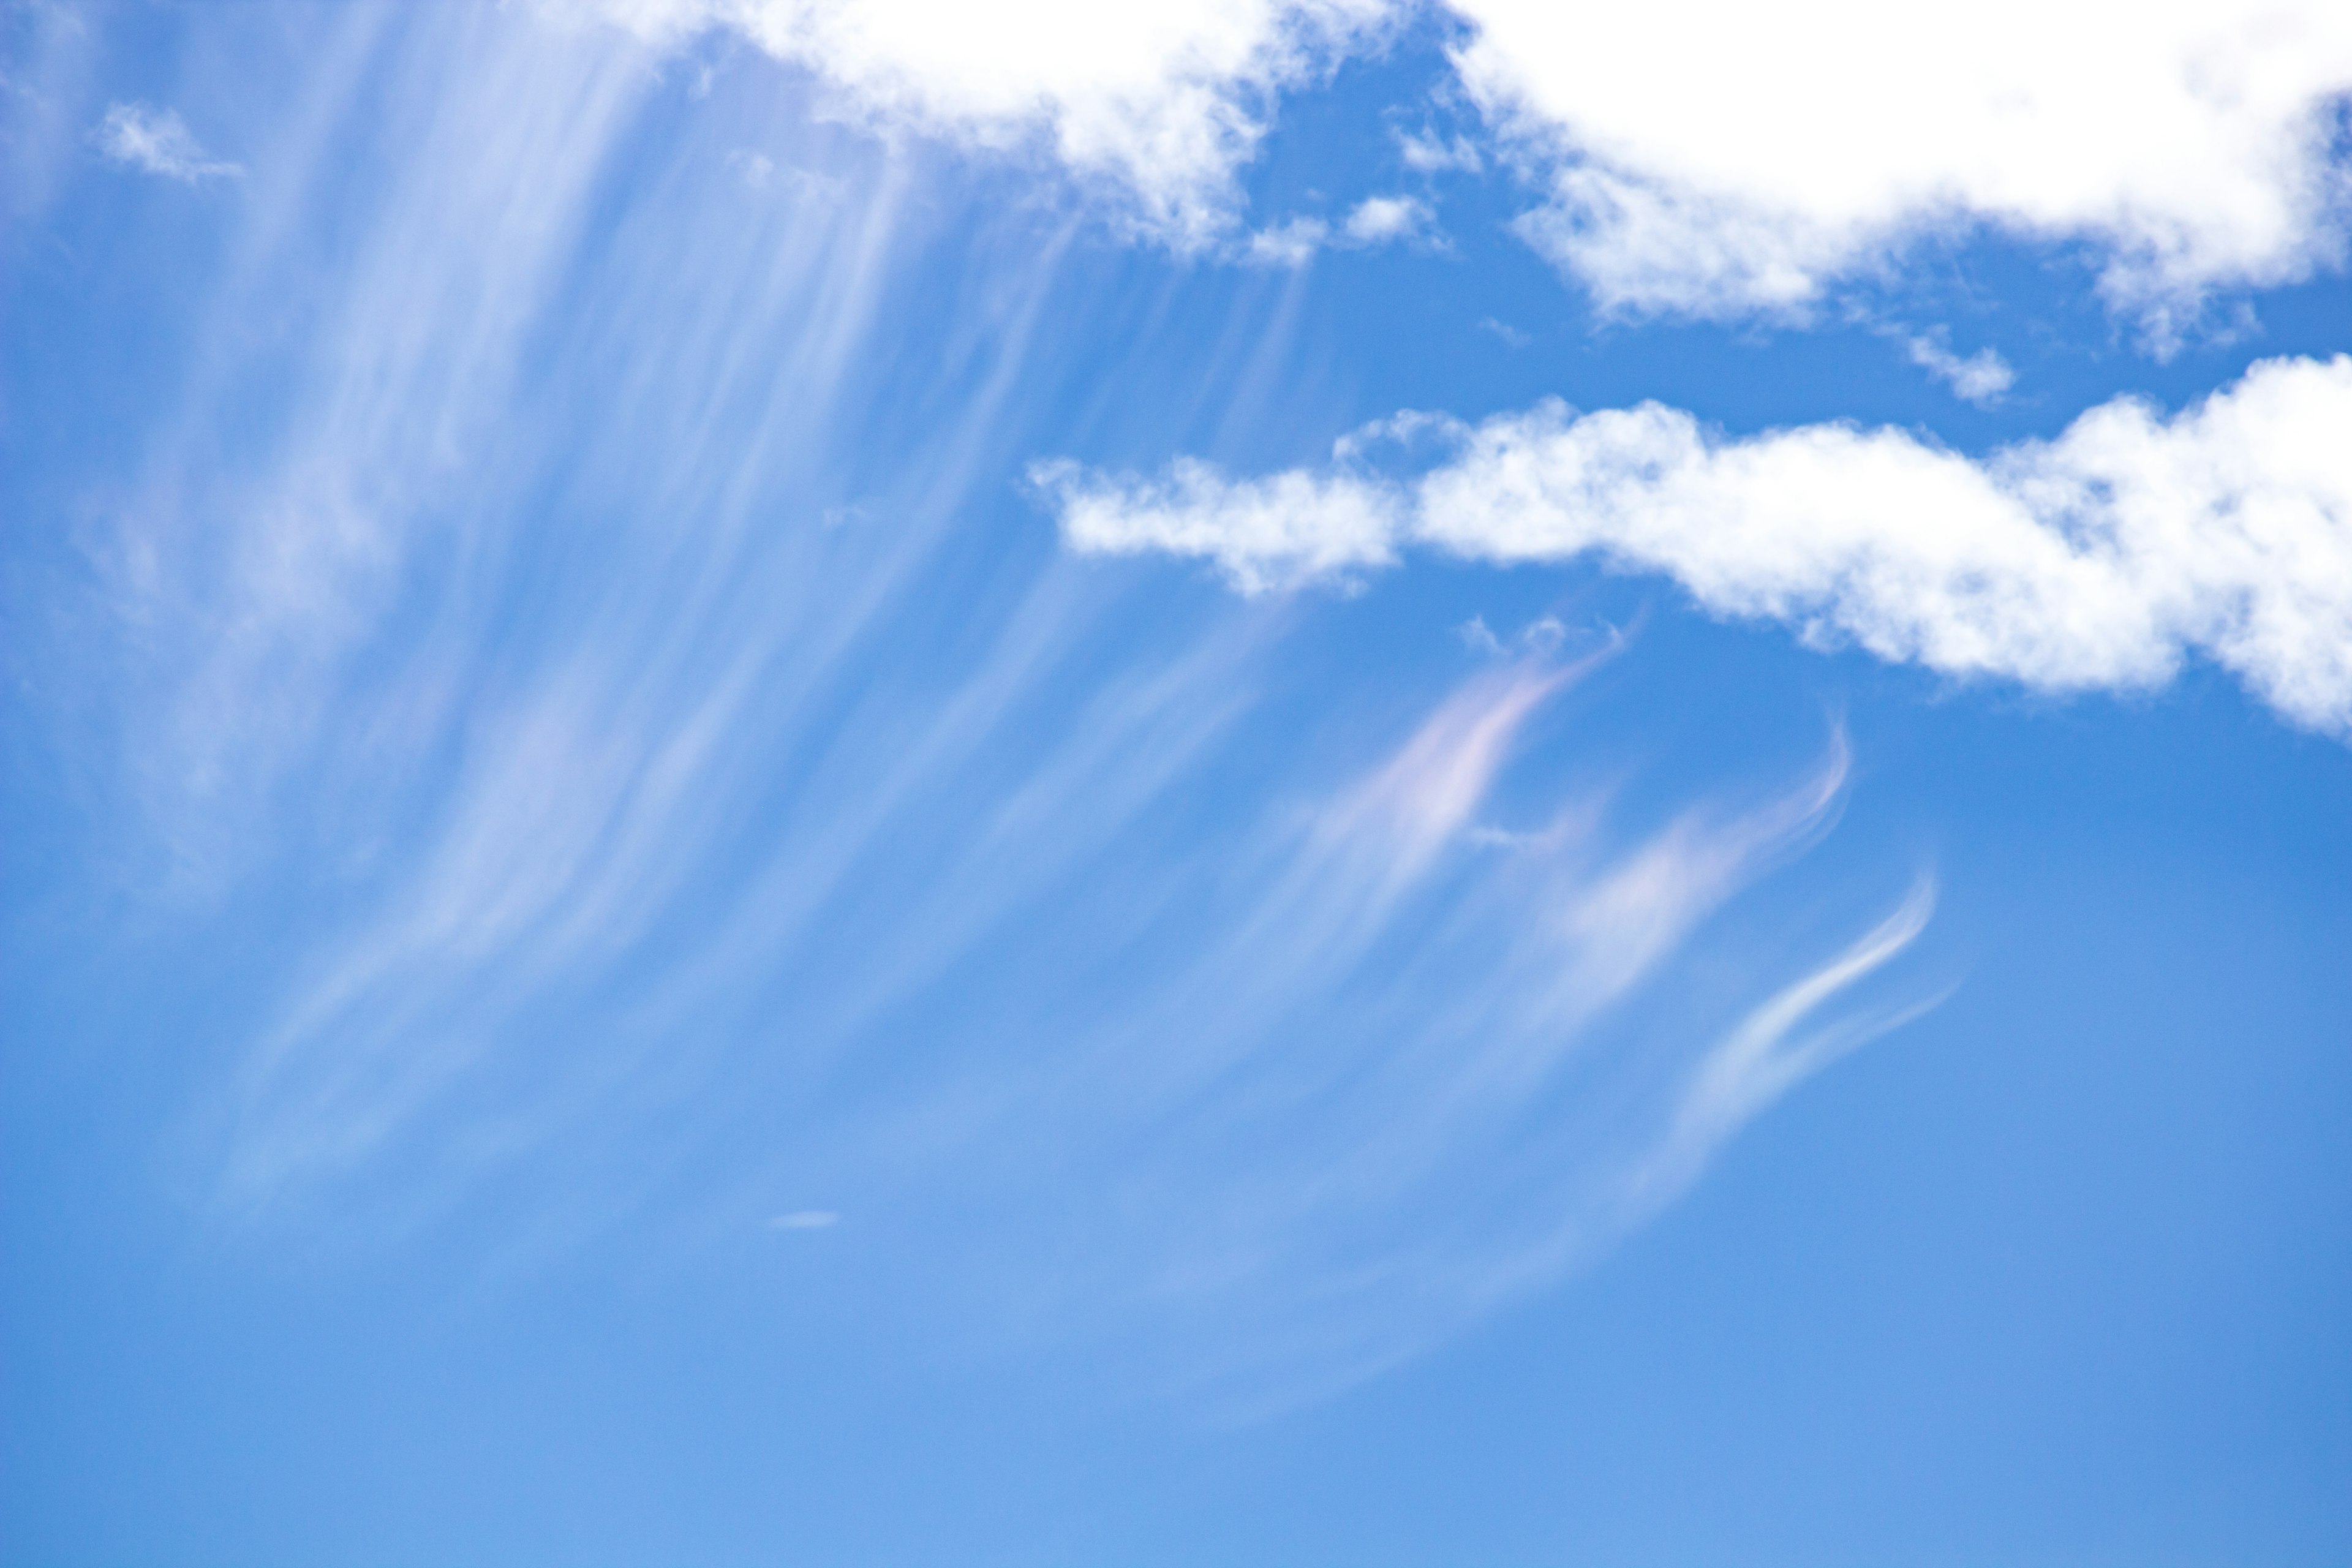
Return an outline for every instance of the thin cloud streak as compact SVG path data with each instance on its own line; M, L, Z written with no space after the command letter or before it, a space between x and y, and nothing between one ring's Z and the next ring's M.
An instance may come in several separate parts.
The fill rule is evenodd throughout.
M1935 906L1936 886L1924 879L1889 917L1835 958L1760 1005L1696 1064L1675 1106L1669 1127L1653 1154L1632 1173L1625 1184L1627 1201L1636 1214L1653 1211L1687 1188L1736 1131L1805 1079L1861 1047L1923 1014L1942 997L1915 1001L1885 1012L1853 1015L1791 1039L1824 1005L1896 958L1924 932Z
M111 104L92 136L97 146L110 159L155 175L194 184L207 179L237 178L245 173L239 164L213 159L195 140L175 110L158 110L141 103Z
M961 1279L980 1332L1103 1348L1107 1366L1157 1368L1148 1383L1244 1418L1323 1396L1405 1358L1594 1257L1634 1222L1625 1187L1666 1157L1702 1159L1763 1106L1754 1098L1703 1124L1690 1121L1674 1063L1705 1042L1657 1028L1641 1002L1733 900L1826 834L1843 796L1848 764L1839 742L1814 773L1757 805L1699 803L1643 836L1613 831L1606 801L1569 799L1543 832L1497 838L1476 829L1516 732L1577 673L1532 662L1469 678L1362 775L1296 826L1269 816L1216 857L1227 897L1177 897L1159 950L1171 969L1142 990L1095 994L1079 967L1057 966L1072 996L1092 1000L1065 1040L1007 1024L1029 1044L1021 1061L944 1075L935 1090L840 1131L824 1162L876 1210L917 1225L928 1185L974 1161L988 1173L925 1238ZM1008 1215L1059 1216L1007 1257Z

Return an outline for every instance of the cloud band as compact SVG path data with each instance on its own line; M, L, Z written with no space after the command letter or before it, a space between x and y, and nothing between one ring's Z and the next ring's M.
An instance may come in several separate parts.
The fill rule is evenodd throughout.
M1901 431L1827 423L1735 439L1711 433L1689 414L1654 404L1579 416L1555 400L1473 426L1412 415L1403 423L1446 432L1452 456L1412 480L1383 478L1358 461L1363 438L1350 438L1329 468L1239 480L1186 460L1158 480L1043 464L1032 473L1072 549L1089 553L1166 552L1213 561L1242 592L1285 588L1387 566L1414 544L1498 565L1594 558L1617 570L1670 575L1710 613L1792 625L1810 643L1854 644L1885 659L2053 690L2145 689L2164 684L2191 655L2212 658L2295 723L2352 733L2352 357L2265 361L2200 404L2171 417L2126 397L2089 410L2060 437L1969 458Z

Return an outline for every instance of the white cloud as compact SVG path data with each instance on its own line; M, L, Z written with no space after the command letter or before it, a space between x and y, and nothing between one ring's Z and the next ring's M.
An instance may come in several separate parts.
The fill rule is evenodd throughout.
M1252 262L1278 267L1301 267L1310 260L1329 238L1329 227L1322 220L1310 217L1296 217L1282 224L1257 230L1250 235L1242 253Z
M157 110L140 103L111 104L92 136L97 145L109 159L162 176L193 184L207 178L236 177L244 173L237 163L214 160L195 140L175 110Z
M2051 5L2009 0L1967 8L1678 4L1610 7L1532 0L1454 0L1478 30L1455 57L1465 85L1548 186L1549 202L1523 224L1525 236L1612 307L1711 314L1802 306L1836 280L1877 268L1920 232L1979 223L2042 239L2087 239L2100 249L2106 296L2165 336L2208 287L2284 282L2341 256L2345 174L2330 164L2331 110L2352 87L2352 9L2324 0L2265 4Z
M1444 243L1433 230L1434 216L1427 205L1413 197L1379 196L1368 198L1352 209L1336 230L1321 218L1302 216L1251 232L1237 252L1246 261L1263 265L1295 268L1304 266L1324 248L1369 248L1397 242Z
M2041 5L2009 0L1963 12L1685 3L1616 8L1539 0L1451 0L1474 32L1453 54L1463 84L1548 200L1521 221L1523 236L1612 308L1715 314L1800 310L1837 282L1882 271L1920 234L1984 225L2040 239L2090 242L2110 301L2140 318L2159 349L2178 338L2210 288L2287 282L2342 256L2347 179L2329 151L2352 71L2352 13L2323 0L2287 0L2258 9L2212 4ZM1256 153L1278 97L1383 42L1415 7L1386 0L1168 0L1117 7L1050 0L974 6L922 0L541 0L607 16L660 41L724 26L829 83L852 113L999 151L1040 150L1117 197L1137 229L1190 249L1222 243L1242 210L1234 171ZM1402 162L1422 174L1484 167L1479 147L1427 131L1394 133Z
M1421 174L1435 174L1454 171L1475 174L1484 169L1484 159L1475 144L1459 134L1447 141L1434 132L1426 130L1419 133L1394 132L1401 159L1406 167Z
M772 1227L785 1230L805 1230L828 1228L839 1223L840 1215L831 1211L814 1210L803 1210L778 1215L770 1221Z
M1378 196L1368 198L1352 210L1341 228L1349 239L1360 245L1376 245L1420 237L1426 233L1433 216L1427 205L1415 198L1405 196Z
M1530 334L1495 317L1486 317L1478 323L1479 329L1491 334L1509 348L1515 350L1524 349L1534 341Z
M1393 889L1419 879L1444 847L1457 839L1488 794L1523 725L1542 702L1583 670L1523 664L1468 683L1437 709L1405 745L1329 810L1323 824L1326 840L1372 850L1366 858L1378 867L1378 889L1351 884L1343 903L1351 915L1384 904Z
M2293 721L2328 731L2352 732L2352 357L2258 363L2242 380L2171 419L2130 398L2093 408L2054 441L2022 443L1974 460L1895 430L1825 424L1732 440L1708 433L1690 415L1654 404L1579 416L1556 401L1454 430L1454 455L1411 485L1376 478L1345 458L1330 470L1234 481L1197 462L1179 463L1163 481L1085 473L1066 464L1037 470L1072 548L1097 552L1166 552L1213 561L1245 593L1351 575L1391 563L1408 542L1491 563L1557 562L1591 554L1622 570L1668 574L1710 612L1789 623L1813 642L1853 642L1884 658L2056 689L2154 688L2192 653L2213 658Z
M1947 384L1959 398L1984 407L1997 403L2014 383L2014 372L2002 356L1988 347L1963 357L1951 352L1946 334L1940 331L1925 335L1905 335L1902 340L1909 360Z
M677 39L715 26L732 28L776 58L815 71L865 112L995 150L1044 142L1067 169L1120 190L1142 230L1182 247L1198 247L1227 233L1240 204L1233 175L1262 139L1274 94L1313 79L1378 34L1393 13L1387 0L1192 0L1186 4L1106 5L1077 0L1012 0L990 5L898 0L582 0L578 3L655 38Z
M1502 657L1506 651L1503 645L1485 621L1483 616L1474 616L1471 620L1456 627L1455 634L1471 651L1491 657Z
M1522 627L1507 647L1487 625L1483 616L1475 616L1454 629L1455 635L1471 652L1494 658L1507 658L1514 647L1526 653L1546 657L1557 652L1570 636L1567 626L1555 616L1544 616ZM1607 644L1612 650L1620 642L1612 631Z
M1065 539L1076 549L1089 553L1135 553L1161 551L1215 559L1245 594L1297 585L1391 563L1407 516L1402 495L1344 474L1321 477L1295 471L1259 480L1232 480L1199 460L1178 459L1163 481L1106 480L1066 461L1038 465L1030 477L1057 511Z

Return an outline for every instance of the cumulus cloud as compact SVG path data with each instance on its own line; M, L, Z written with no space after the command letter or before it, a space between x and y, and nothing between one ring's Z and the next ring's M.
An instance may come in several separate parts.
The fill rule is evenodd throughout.
M244 173L238 164L213 159L193 136L177 112L133 102L111 104L93 135L97 146L109 159L154 174L193 184L208 178L233 177Z
M1392 563L1407 519L1406 499L1397 491L1346 473L1318 475L1295 471L1260 479L1238 481L1195 459L1179 458L1161 481L1097 476L1066 460L1039 464L1029 477L1057 512L1066 542L1083 553L1128 553L1160 551L1215 560L1241 591L1251 594L1346 576L1362 569Z
M1337 227L1318 217L1300 216L1252 232L1238 251L1248 262L1280 267L1300 267L1326 248L1363 249L1396 243L1444 244L1434 227L1434 215L1428 205L1415 198L1402 196L1370 196L1351 209Z
M675 40L712 27L730 27L774 57L816 72L866 114L997 150L1043 143L1071 171L1116 187L1141 229L1183 247L1197 247L1228 233L1240 202L1234 174L1262 140L1276 93L1319 76L1379 34L1396 9L1384 0L1197 0L1182 5L1105 5L1040 0L979 5L909 0L579 0L581 4L652 38Z
M1610 307L1713 314L1803 306L1833 282L1881 266L1920 232L1979 224L2042 240L2088 240L2102 256L2101 289L2165 336L2207 288L2286 282L2342 256L2347 179L2330 155L2352 74L2352 10L2319 0L2267 5L2044 5L2009 0L1962 9L1807 4L1759 7L1702 0L1639 6L1565 5L1550 0L1454 0L1476 31L1454 54L1464 83L1547 189L1549 201L1522 223L1523 235Z
M1350 439L1330 469L1234 480L1189 460L1156 481L1048 464L1034 472L1073 549L1099 554L1161 551L1212 561L1244 593L1351 577L1392 563L1409 543L1499 564L1596 557L1617 569L1669 574L1710 612L1792 625L1811 642L1855 644L1884 658L2054 690L2155 688L2192 654L2212 658L2295 722L2352 733L2352 356L2258 363L2242 379L2172 418L2129 397L2094 407L2060 437L1969 458L1901 431L1822 424L1736 439L1708 432L1691 415L1654 404L1579 416L1558 402L1451 430L1451 457L1410 483L1373 475Z
M1351 211L1341 230L1352 241L1365 246L1416 238L1425 234L1433 216L1427 205L1415 198L1400 196L1369 197Z
M1908 360L1947 384L1957 396L1983 407L1998 402L2014 383L2014 372L2003 357L1989 347L1962 357L1950 349L1946 332L1939 331L1924 335L1903 335L1902 340Z
M2288 282L2343 256L2348 182L2336 152L2352 76L2352 13L2321 0L2286 0L2257 9L2212 4L2035 5L2021 0L1946 13L1817 4L1760 8L1702 0L1627 8L1539 0L1449 0L1468 28L1451 54L1463 88L1544 202L1520 222L1525 237L1611 308L1710 315L1800 310L1839 281L1882 271L1919 235L1983 226L2042 240L2088 243L2110 302L2140 319L2159 348L2177 339L2209 289ZM557 9L593 12L667 43L724 27L830 84L855 114L1000 151L1041 148L1083 179L1112 192L1138 229L1190 249L1222 244L1238 226L1237 168L1257 151L1280 96L1381 45L1418 7L1391 0L1169 0L1119 7L1027 0L979 7L923 0L541 0ZM1394 134L1402 163L1422 174L1483 169L1492 150L1427 129Z

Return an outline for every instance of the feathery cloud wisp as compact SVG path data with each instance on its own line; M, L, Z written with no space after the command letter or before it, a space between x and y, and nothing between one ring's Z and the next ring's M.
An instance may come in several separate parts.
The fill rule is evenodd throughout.
M193 184L209 178L236 177L244 172L237 163L212 159L189 131L175 110L158 110L136 102L111 104L92 136L98 147L109 159L157 175Z
M1934 882L1924 879L1889 916L1835 958L1759 1005L1703 1057L1690 1073L1665 1131L1650 1154L1628 1172L1623 1191L1636 1214L1670 1199L1692 1184L1731 1134L1801 1081L1845 1055L1934 1006L1937 999L1912 1002L1885 1012L1851 1014L1799 1037L1797 1032L1828 1003L1903 953L1925 930L1937 900Z

